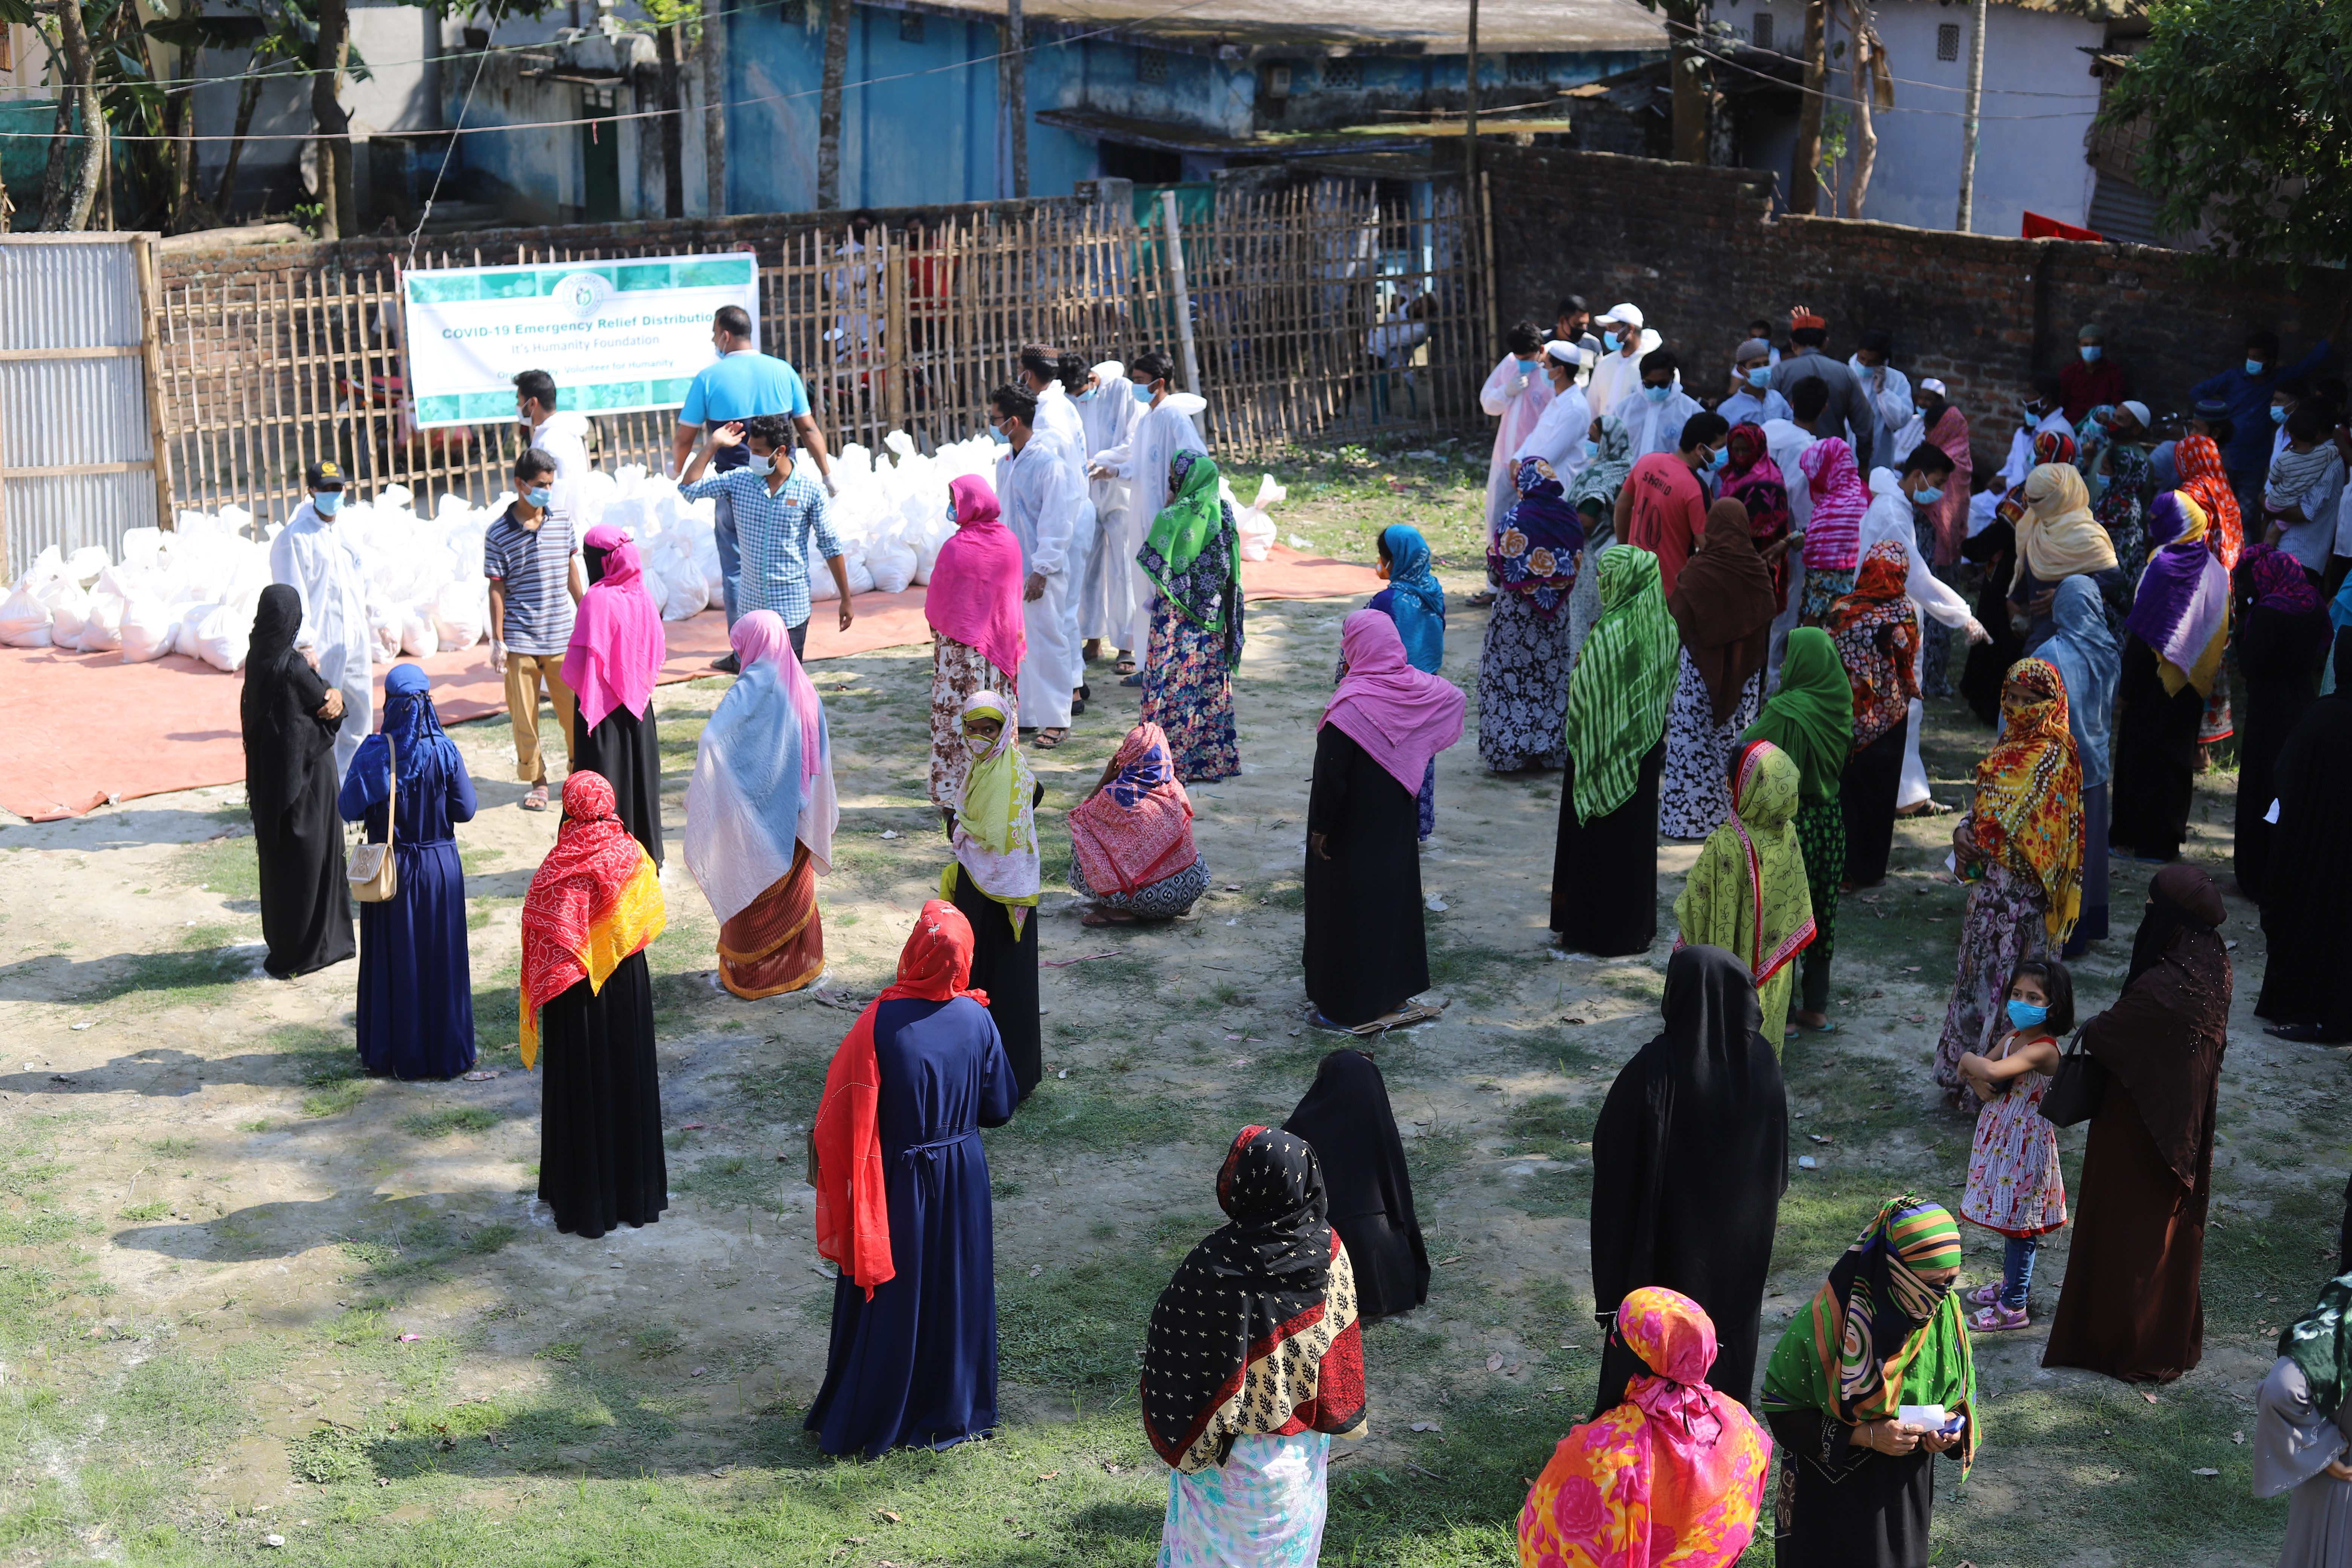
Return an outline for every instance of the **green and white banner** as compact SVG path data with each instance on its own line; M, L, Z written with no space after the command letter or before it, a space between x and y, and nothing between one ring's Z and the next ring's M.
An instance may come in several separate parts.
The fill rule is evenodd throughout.
M757 328L760 318L756 258L747 253L416 271L404 274L408 381L416 425L436 426L511 421L515 416L513 376L525 370L545 370L557 381L562 408L592 415L679 406L695 373L715 361L710 336L713 313L723 305L741 306Z

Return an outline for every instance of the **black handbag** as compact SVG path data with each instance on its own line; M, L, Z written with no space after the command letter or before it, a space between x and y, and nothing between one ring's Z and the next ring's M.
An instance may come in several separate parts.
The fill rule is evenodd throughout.
M2101 1109L2109 1077L2107 1068L2082 1047L2087 1024L2077 1029L2062 1056L2052 1082L2043 1094L2039 1106L2040 1115L2058 1127L2070 1127L2093 1118Z

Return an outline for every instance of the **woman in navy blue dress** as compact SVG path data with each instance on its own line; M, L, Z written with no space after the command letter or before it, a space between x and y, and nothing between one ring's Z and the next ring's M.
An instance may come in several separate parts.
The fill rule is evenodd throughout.
M826 1453L877 1456L900 1444L940 1448L985 1433L995 1425L997 1352L990 1181L979 1129L1005 1124L1018 1102L1018 1088L982 993L968 989L974 935L956 906L935 899L926 903L899 960L897 982L868 1005L835 1054L813 1131L818 1249L839 1266L826 1377L804 1420Z
M402 663L388 672L383 729L362 741L341 786L338 807L345 821L364 820L369 842L383 841L392 769L396 763L399 794L393 828L398 892L387 901L361 904L357 1048L369 1072L405 1079L448 1079L471 1068L476 1061L463 871L451 825L471 820L478 807L475 791L457 747L446 737L428 693L430 678L417 665Z

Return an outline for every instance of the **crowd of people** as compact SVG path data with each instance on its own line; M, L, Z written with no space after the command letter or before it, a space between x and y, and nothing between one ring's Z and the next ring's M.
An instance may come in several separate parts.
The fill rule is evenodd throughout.
M1487 615L1475 682L1482 765L1561 770L1549 922L1565 949L1622 958L1656 942L1660 839L1700 843L1679 898L1659 1035L1618 1074L1594 1131L1592 1281L1607 1346L1593 1417L1563 1438L1519 1515L1523 1562L1609 1561L1630 1542L1727 1563L1758 1529L1773 1447L1782 1458L1770 1529L1790 1563L1925 1564L1938 1453L1967 1468L1982 1442L1969 1337L2029 1326L2035 1255L2060 1226L2075 1232L2043 1359L2136 1382L2178 1378L2202 1356L2200 1274L2232 973L2220 889L2179 856L2197 774L2217 739L2239 739L2238 889L2259 904L2273 948L2258 1010L2285 1040L2352 1040L2340 885L2352 848L2336 801L2352 762L2352 518L2342 384L2309 384L2329 344L2287 368L2266 333L2176 422L2138 401L2092 324L2064 374L2036 381L2005 462L1980 485L1955 387L1906 376L1877 331L1840 362L1816 313L1753 325L1717 390L1629 303L1597 317L1570 298L1549 331L1514 326L1483 399L1499 424L1486 492ZM1235 521L1165 355L1099 363L1037 345L989 400L996 475L956 479L925 612L934 634L929 780L948 853L896 973L834 1053L810 1139L819 1249L839 1268L826 1376L806 1422L830 1454L959 1443L996 1423L992 1236L982 1130L1014 1119L1039 1082L1040 753L1065 743L1100 658L1140 693L1140 717L1066 820L1087 925L1169 921L1209 886L1184 786L1240 772L1233 681L1245 646ZM567 1234L654 1223L667 1202L646 948L664 929L660 759L651 695L667 650L631 540L608 527L573 542L554 385L518 377L518 409L535 435L484 550L525 810L549 805L541 689L570 760L557 837L524 902L520 1032L526 1066L544 1065L541 1195ZM1334 1049L1286 1126L1242 1128L1213 1179L1227 1218L1177 1269L1141 1344L1140 1419L1171 1474L1163 1563L1315 1562L1330 1441L1366 1430L1362 1328L1424 1303L1430 1274L1395 1119L1370 1052ZM380 728L347 652L360 563L332 526L344 476L320 465L257 615L243 700L269 973L298 975L353 955L349 885L361 889L359 1052L373 1072L448 1078L475 1062L462 872L451 831L478 803L417 666L392 670ZM845 629L854 616L805 398L722 310L677 454L685 494L719 500L733 680L702 732L686 799L685 864L717 917L719 980L746 1000L807 987L825 967L816 895L838 819L825 707L802 665L811 558L831 562ZM1938 813L1918 756L1924 697L1957 694L1994 727L1945 868L1970 889L1932 1078L1977 1129L1958 1207L1890 1195L1763 1359L1761 1305L1789 1162L1783 1050L1830 1030L1838 902L1890 877L1898 816ZM1468 696L1443 674L1449 605L1423 536L1399 524L1371 542L1386 587L1345 620L1306 800L1302 975L1310 1024L1357 1037L1404 1021L1430 979L1417 848L1436 825L1435 758L1465 735ZM2352 1367L2339 1279L2265 1388L2265 1486L2352 1486L2327 1438ZM2110 854L2156 866L2120 996L2078 1027L2071 958L2110 935ZM2070 1216L2054 1135L2058 1117L2090 1122L2081 1205ZM1960 1290L1962 1221L2004 1238L2001 1274ZM391 872L347 885L341 821L390 848ZM2296 1490L2297 1531L2324 1537L2351 1492ZM2084 1059L2105 1070L2104 1092L2062 1088Z

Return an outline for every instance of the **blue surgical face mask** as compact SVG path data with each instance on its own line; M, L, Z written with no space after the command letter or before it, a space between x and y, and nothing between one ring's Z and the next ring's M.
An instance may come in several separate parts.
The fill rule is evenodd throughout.
M1707 466L1710 472L1719 471L1728 463L1727 447L1713 449L1710 454Z
M1097 396L1099 390L1099 385L1091 385L1074 395L1074 401L1092 401Z
M1595 439L1588 438L1582 442L1584 454L1587 459L1597 458L1599 450L1599 444Z
M1603 342L1608 351L1614 352L1622 348L1624 340L1620 334L1603 330Z
M1643 390L1646 398L1654 404L1663 404L1673 390L1670 384L1665 386L1645 385Z
M1152 392L1149 384L1130 382L1135 399L1139 404L1149 405L1152 402Z
M2079 350L2081 357L2085 363L2094 363L2100 359L2103 348L2097 344L2083 344Z
M764 478L771 476L774 470L772 457L755 456L749 457L746 466L747 470L756 477Z
M1002 446L1011 444L1009 436L1001 426L992 423L989 426L990 435L994 444Z
M1531 372L1536 368L1538 363L1538 356L1533 355L1516 355L1515 357L1524 372Z
M527 491L525 499L535 508L544 510L551 504L551 488L542 486Z
M1930 505L1941 500L1944 493L1942 488L1930 486L1916 491L1913 498L1916 503L1921 505Z
M2244 363L2244 368L2247 374L2255 377L2261 377L2266 373L2267 367L2266 362L2249 358Z
M2280 405L2273 405L2269 410L2270 416L2273 425L2283 425L2289 411L2286 407Z
M1748 384L1755 389L1761 390L1769 386L1770 375L1769 365L1760 365L1746 370L1745 374Z
M341 491L318 491L311 498L314 509L320 516L332 517L338 512L343 498Z
M2050 1009L2046 1006L2034 1005L2011 998L2006 1003L2007 1014L2013 1026L2021 1030L2033 1028L2042 1025L2049 1016Z

